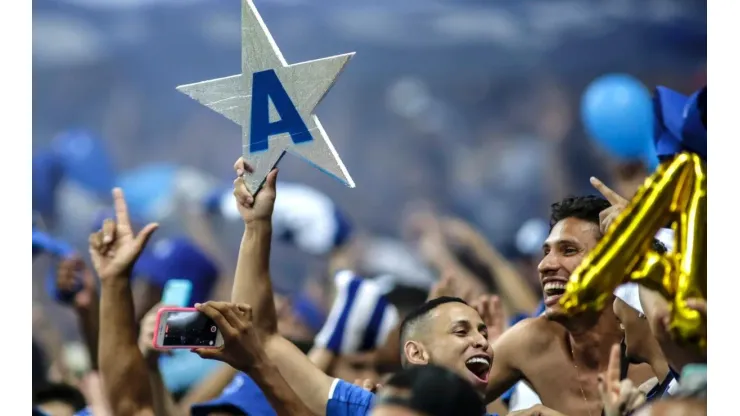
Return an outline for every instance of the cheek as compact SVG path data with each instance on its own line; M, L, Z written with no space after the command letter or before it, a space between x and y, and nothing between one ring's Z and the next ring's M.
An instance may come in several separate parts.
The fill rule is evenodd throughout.
M562 263L563 267L567 270L569 274L573 272L582 262L585 256L582 254L572 256L568 257L562 257Z

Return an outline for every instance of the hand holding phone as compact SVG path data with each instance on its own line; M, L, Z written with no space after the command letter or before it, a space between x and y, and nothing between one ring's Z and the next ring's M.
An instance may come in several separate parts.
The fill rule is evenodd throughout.
M160 309L157 315L156 328L153 344L156 349L217 349L223 346L224 341L221 332L213 319L194 308L165 307Z
M209 348L197 348L193 351L203 358L221 361L228 364L234 368L247 373L258 363L264 363L267 358L256 328L253 324L252 310L249 305L210 301L204 304L197 304L196 308L216 323L222 336L223 342L222 348L215 349Z

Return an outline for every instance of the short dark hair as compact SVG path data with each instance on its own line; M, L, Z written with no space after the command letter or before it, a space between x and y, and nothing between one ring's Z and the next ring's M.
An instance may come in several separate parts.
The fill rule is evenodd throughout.
M599 196L591 195L576 197L571 196L551 205L551 211L550 226L551 230L559 222L567 218L576 218L599 225L600 221L599 216L600 212L612 206L607 200ZM658 253L663 254L667 252L667 248L659 239L653 239L652 249Z
M575 218L594 223L598 225L600 223L599 218L600 212L612 206L607 200L599 196L593 195L587 195L585 196L573 196L567 197L562 200L551 205L550 227L551 229L559 222L567 218Z
M397 399L391 396L386 398L381 395L378 403L387 403L406 407L417 412L431 416L445 416L449 415L470 416L480 416L485 414L485 405L481 397L474 389L470 383L449 370L435 365L430 364L425 366L416 366L401 371L393 375L384 386L410 390L409 398Z
M59 401L68 404L73 408L75 412L79 412L86 407L86 401L82 393L74 387L67 384L59 383L49 383L35 391L33 395L33 405L37 406L54 401Z
M444 304L451 303L460 303L468 305L463 299L456 297L442 296L426 302L410 312L403 320L401 324L400 331L401 356L403 364L406 364L405 354L403 352L405 342L409 338L409 334L414 327L425 321L431 311Z

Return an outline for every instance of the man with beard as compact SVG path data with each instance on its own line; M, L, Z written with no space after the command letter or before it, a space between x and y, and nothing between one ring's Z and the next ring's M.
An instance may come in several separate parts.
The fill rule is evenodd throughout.
M566 315L559 303L570 275L603 236L602 223L612 221L620 207L614 207L604 198L593 196L567 198L552 206L549 235L543 246L544 257L538 267L545 305L545 313L541 316L524 320L505 332L494 344L494 359L488 383L487 399L494 400L519 381L526 380L533 388L548 409L543 414L560 412L572 416L596 416L601 414L603 407L598 390L598 374L606 370L612 345L621 342L622 334L612 307L597 313L589 312L574 316ZM628 375L638 386L653 374L636 374L635 368L630 368Z

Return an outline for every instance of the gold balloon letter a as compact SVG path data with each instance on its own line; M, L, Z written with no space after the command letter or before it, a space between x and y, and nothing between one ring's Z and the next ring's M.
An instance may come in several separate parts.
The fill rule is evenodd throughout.
M676 340L686 342L697 342L702 346L706 346L706 339L700 339L701 318L698 312L688 308L685 302L687 298L706 298L706 251L707 185L705 164L697 155L690 153L681 153L671 160L663 163L645 183L598 244L571 275L560 303L568 313L603 310L614 291L621 283L631 281L660 292L671 304L672 322L670 328ZM673 253L658 254L652 247L656 233L669 225L675 232L675 243Z

